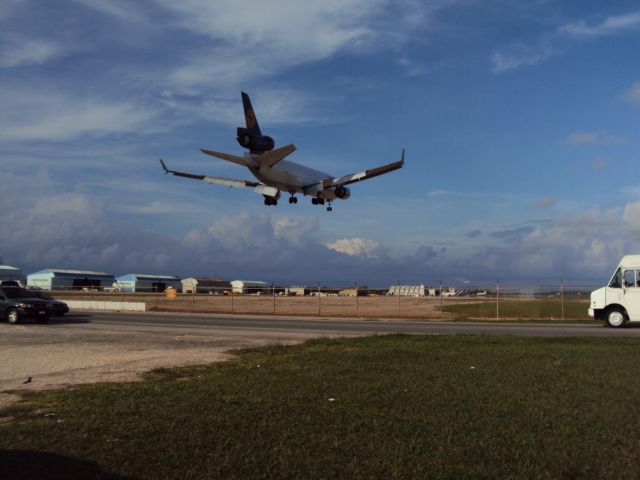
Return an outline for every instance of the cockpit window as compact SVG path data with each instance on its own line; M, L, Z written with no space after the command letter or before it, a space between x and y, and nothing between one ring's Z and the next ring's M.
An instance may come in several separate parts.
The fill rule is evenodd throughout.
M621 288L622 284L622 272L620 268L618 268L613 276L610 281L609 286L611 288Z

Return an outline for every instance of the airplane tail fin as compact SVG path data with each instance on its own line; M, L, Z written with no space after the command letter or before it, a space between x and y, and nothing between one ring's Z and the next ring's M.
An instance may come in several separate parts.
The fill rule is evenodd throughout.
M261 135L261 131L256 117L248 94L244 92L241 92L242 99L245 117L247 129L248 129L253 133L257 135Z

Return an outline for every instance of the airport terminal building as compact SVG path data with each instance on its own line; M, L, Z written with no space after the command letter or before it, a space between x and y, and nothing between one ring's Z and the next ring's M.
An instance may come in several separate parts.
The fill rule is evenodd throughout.
M106 287L111 287L115 279L113 275L103 272L73 270L53 269L46 269L27 275L27 285L31 287L35 287L47 290L100 290Z
M174 288L178 291L182 289L182 284L180 278L173 276L156 275L136 274L127 274L116 278L116 285L123 292L163 292L170 287Z

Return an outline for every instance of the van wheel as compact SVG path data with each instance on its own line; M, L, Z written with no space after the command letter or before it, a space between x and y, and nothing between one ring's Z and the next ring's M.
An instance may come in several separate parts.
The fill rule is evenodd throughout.
M7 321L11 324L15 324L19 323L20 317L18 310L14 309L10 309L7 313Z
M606 319L606 323L611 327L615 328L619 328L624 326L626 320L624 311L620 308L614 307L607 311Z

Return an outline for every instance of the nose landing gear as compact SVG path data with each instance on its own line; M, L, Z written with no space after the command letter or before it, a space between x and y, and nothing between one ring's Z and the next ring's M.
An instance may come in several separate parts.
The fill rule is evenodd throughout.
M297 204L297 199L298 201L297 197L293 196L293 193L289 199L289 203L292 204Z

